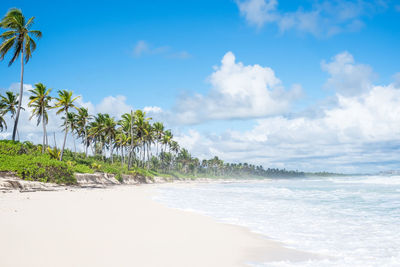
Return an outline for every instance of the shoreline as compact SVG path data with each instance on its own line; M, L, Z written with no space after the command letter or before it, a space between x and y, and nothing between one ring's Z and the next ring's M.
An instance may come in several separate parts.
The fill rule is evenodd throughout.
M264 236L250 232L247 228L228 224L219 223L212 218L195 213L170 208L152 199L156 185L128 186L107 187L103 190L93 190L81 188L46 192L27 192L23 194L16 191L6 194L0 194L0 235L2 239L0 246L3 255L0 259L0 266L133 266L196 266L245 266L245 263L282 260L289 261L301 261L315 258L315 255L283 247L277 242L268 240Z

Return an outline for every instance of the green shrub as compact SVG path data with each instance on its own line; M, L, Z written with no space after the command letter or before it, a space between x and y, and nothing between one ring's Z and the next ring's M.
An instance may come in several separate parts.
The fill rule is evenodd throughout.
M52 159L47 155L34 156L25 154L19 155L8 155L0 154L0 171L9 171L14 172L23 179L44 182L50 182L66 184L75 184L76 180L73 175L73 170L64 162L57 161Z
M72 167L72 168L74 172L81 173L94 173L94 172L89 166L80 164L77 164Z

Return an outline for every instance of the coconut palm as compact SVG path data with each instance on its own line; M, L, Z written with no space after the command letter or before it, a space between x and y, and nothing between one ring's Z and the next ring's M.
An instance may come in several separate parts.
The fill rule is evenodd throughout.
M77 129L77 114L76 114L72 112L68 112L66 115L66 117L62 117L63 122L64 121L62 126L71 130L71 133L73 137L74 145L74 151L76 154L76 146L75 142L74 133Z
M8 113L12 114L11 115L11 117L14 121L15 123L16 117L17 108L19 105L18 94L14 94L13 92L9 91L7 91L5 95L0 95L0 104L2 107L3 113L4 115ZM17 131L18 138L19 140L19 135ZM22 108L23 110L25 109L23 108Z
M32 37L41 38L42 34L39 30L30 30L34 22L34 17L32 17L28 20L26 20L21 10L14 8L9 10L0 22L0 27L7 30L0 35L0 37L3 41L0 45L0 60L3 60L6 54L13 48L12 57L8 65L11 66L20 55L21 57L21 74L20 85L19 102L15 118L12 139L14 142L16 136L19 117L22 103L24 70L24 57L25 59L25 64L28 62L36 48L36 43Z
M52 108L56 108L58 109L56 113L57 115L63 113L64 111L65 115L65 118L67 118L69 110L72 109L79 111L79 108L75 106L74 102L79 98L79 96L74 98L72 96L73 92L71 91L63 90L59 90L58 93L58 97L55 98L56 102L54 107ZM68 132L68 125L69 124L65 123L65 133L64 140L60 155L60 161L62 160Z
M167 146L169 146L173 137L173 136L170 130L166 130L163 135L161 142L164 146L164 152L166 152Z
M110 153L111 163L113 163L113 150L114 146L113 144L115 140L117 132L116 128L117 124L114 119L114 118L109 116L109 114L105 114L105 118L104 123L102 128L102 132L104 133L105 138L105 142L107 142L110 150Z
M153 125L154 135L155 133L156 149L156 155L158 158L159 154L159 143L161 143L162 138L164 131L164 127L163 123L159 122L155 122Z
M98 113L95 117L94 115L94 121L90 123L90 130L89 128L88 133L89 137L94 141L95 154L99 154L98 153L103 157L105 145L105 136L103 130L106 118L105 114Z
M88 109L83 107L82 106L79 110L76 118L78 136L82 138L84 146L85 146L85 157L87 157L88 152L89 142L88 133L89 123L92 118L92 116L88 114Z
M134 125L135 117L134 113L131 109L131 111L132 112L123 114L121 119L119 122L120 127L121 125L122 132L126 134L128 139L129 139L129 144L128 165L128 169L130 169L132 164L132 157L135 149L137 145L137 141L135 137L134 138L135 132Z
M28 90L32 95L30 96L28 106L33 108L32 113L30 120L35 115L37 119L37 127L42 122L43 132L43 140L42 153L46 152L46 145L48 145L47 138L46 126L48 123L48 111L51 107L50 106L50 102L52 98L50 95L51 89L47 89L42 83L36 83L34 89Z
M122 166L123 166L125 158L124 151L124 147L126 147L130 142L130 137L124 132L122 128L118 128L117 131L117 133L115 139L115 143L116 147L121 149L121 162Z

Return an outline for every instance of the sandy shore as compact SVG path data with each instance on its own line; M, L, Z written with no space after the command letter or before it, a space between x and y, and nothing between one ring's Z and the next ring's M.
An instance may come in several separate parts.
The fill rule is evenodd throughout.
M211 218L193 213L170 209L152 200L151 196L154 186L119 186L106 189L84 189L49 192L14 193L0 193L0 267L15 266L45 267L62 266L74 267L103 266L177 266L245 266L245 263L278 260L307 260L311 255L282 247L279 243L269 241L261 236L251 233L244 228L218 223Z

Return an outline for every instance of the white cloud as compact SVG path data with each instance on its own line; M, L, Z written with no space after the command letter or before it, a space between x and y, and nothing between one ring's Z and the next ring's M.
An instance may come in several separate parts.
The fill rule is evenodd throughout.
M212 87L206 96L199 94L180 97L174 109L174 116L177 122L184 124L194 124L208 120L229 119L240 119L261 117L266 116L280 114L287 111L290 105L291 100L298 97L302 90L297 85L289 92L284 90L280 80L276 77L274 72L271 68L254 65L245 66L243 63L235 61L235 55L231 52L227 52L223 58L219 67L215 67L215 71L210 76L208 80Z
M119 117L124 113L128 113L133 109L130 105L126 103L126 97L121 95L116 95L118 96L108 96L104 98L103 98L101 102L95 106L95 112L93 113L106 113L110 114L110 115L118 118Z
M166 58L183 59L187 59L191 57L190 53L186 51L173 51L171 47L167 46L163 46L155 47L150 44L144 40L139 40L136 44L133 50L133 54L135 57L139 57L147 55L161 55Z
M219 135L205 134L195 131L191 131L187 134L179 137L180 143L189 147L191 152L196 156L207 158L216 155L228 162L249 162L255 164L261 164L267 167L275 167L316 171L317 170L328 170L342 172L373 172L389 168L398 168L398 159L400 143L400 96L400 90L392 85L386 86L374 86L371 91L359 97L350 97L338 96L338 106L323 110L322 116L318 118L309 118L305 117L289 118L279 116L257 120L255 126L251 129L243 131L236 131L228 130Z
M151 114L155 114L163 112L162 108L161 108L157 106L147 106L143 108L143 111L150 114L151 112Z
M330 77L327 81L325 85L327 88L335 90L340 94L348 96L360 94L370 90L372 87L372 82L376 76L370 66L361 64L355 64L354 58L350 53L346 52L342 52L334 57L331 62L326 63L324 60L321 64L322 69L330 74Z
M218 135L209 130L202 132L192 130L185 134L178 134L178 139L184 147L188 147L193 154L201 158L209 158L216 155L228 162L247 162L272 167L307 170L311 171L326 170L341 172L374 172L387 169L398 169L400 148L400 87L396 79L394 83L383 86L374 85L371 80L373 72L369 66L357 64L351 54L344 52L334 57L332 61L321 65L322 69L331 74L326 85L336 90L337 93L329 105L320 105L314 108L317 115L309 116L307 112L303 112L289 116L280 115L261 118L255 121L255 126L242 130L226 130ZM236 91L229 91L230 95L235 95Z
M141 40L139 41L138 41L134 49L134 55L138 57L149 51L149 47L147 43L145 41Z
M330 1L324 0L315 1L309 9L299 6L296 11L284 12L278 9L278 0L237 0L236 2L239 8L241 15L244 16L248 23L260 27L267 23L275 23L279 28L281 32L293 29L302 32L310 33L319 36L330 36L341 32L356 31L363 27L363 23L361 19L369 15L374 14L387 7L387 1L377 1L359 0L355 1L347 0Z
M277 20L279 15L275 13L278 4L277 0L253 0L251 1L237 1L238 6L241 13L246 19L249 23L254 24L260 27L267 22L272 22Z

